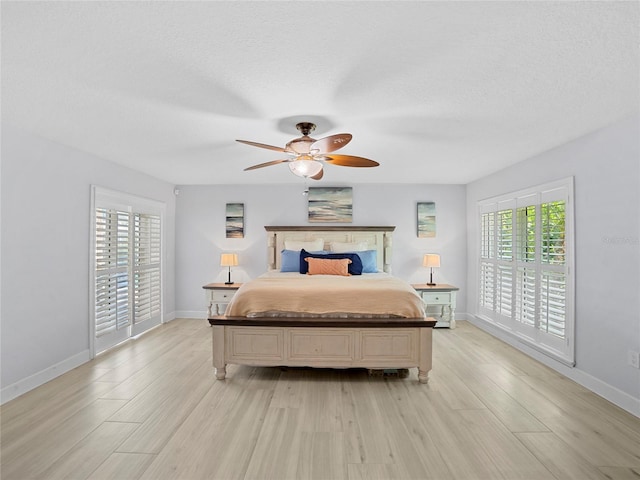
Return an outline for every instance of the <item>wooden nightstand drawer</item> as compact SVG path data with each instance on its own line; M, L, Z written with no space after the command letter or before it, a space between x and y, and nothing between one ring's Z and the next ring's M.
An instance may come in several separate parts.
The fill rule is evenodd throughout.
M234 297L235 291L210 290L210 298L212 302L217 303L227 303Z
M449 305L451 302L451 294L446 292L422 292L422 297L425 303L429 305Z

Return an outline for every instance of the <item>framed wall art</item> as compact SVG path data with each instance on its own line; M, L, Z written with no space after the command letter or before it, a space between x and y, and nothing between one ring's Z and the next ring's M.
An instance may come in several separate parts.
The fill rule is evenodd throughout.
M436 221L435 202L417 202L417 236L420 238L431 238L436 236Z
M226 238L244 238L244 203L226 203Z
M351 223L353 207L352 202L352 187L310 187L308 194L308 222L324 222Z

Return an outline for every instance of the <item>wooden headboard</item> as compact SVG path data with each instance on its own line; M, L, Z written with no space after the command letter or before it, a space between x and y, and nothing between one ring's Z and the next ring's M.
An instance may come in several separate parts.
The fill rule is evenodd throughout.
M391 255L392 235L396 226L271 226L264 226L267 232L268 270L281 270L281 252L285 247L285 240L306 241L322 238L325 244L324 249L329 251L331 242L367 242L368 249L377 251L377 269L391 274Z

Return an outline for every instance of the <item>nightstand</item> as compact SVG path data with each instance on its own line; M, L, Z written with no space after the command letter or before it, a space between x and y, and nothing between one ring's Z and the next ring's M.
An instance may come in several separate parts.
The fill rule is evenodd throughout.
M444 327L455 328L456 324L455 319L456 293L460 288L446 284L437 284L433 286L425 284L412 284L412 286L421 296L425 305L425 313L429 316L436 318L438 320L435 327Z
M237 290L242 286L242 283L225 284L226 283L211 283L201 287L207 291L208 309L208 318L214 316L213 311L213 307L215 304L215 316L220 315L220 305L225 305L229 303Z

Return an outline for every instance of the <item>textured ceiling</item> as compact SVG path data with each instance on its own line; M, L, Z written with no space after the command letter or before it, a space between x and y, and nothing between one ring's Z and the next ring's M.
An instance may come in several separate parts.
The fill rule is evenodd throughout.
M318 123L314 138L349 131L355 138L340 153L367 157L382 164L370 170L327 165L324 179L314 185L337 183L467 183L612 123L639 110L639 2L35 2L1 2L2 37L2 122L177 184L238 184L303 182L282 165L244 172L246 166L282 158L282 154L237 143L236 138L281 146L298 135L294 123L307 118Z

